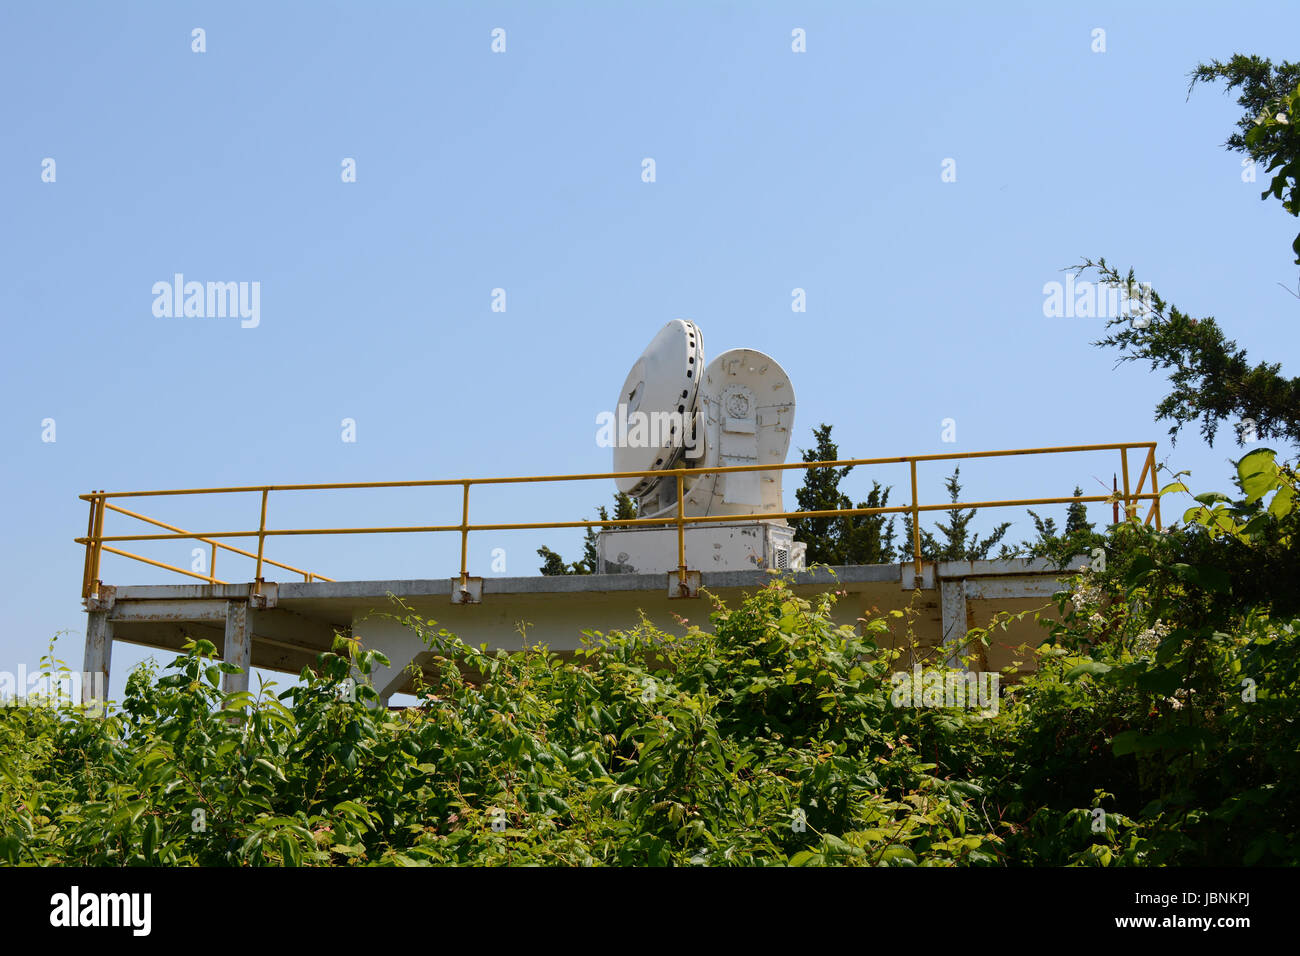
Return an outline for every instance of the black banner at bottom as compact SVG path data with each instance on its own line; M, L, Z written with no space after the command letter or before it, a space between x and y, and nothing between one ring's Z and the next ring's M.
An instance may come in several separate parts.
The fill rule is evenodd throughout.
M110 869L0 868L5 914L36 936L114 939L127 947L194 940L197 932L265 930L301 943L394 940L440 917L486 917L497 944L513 931L535 942L542 906L571 906L574 911L626 912L626 904L649 903L663 917L670 906L692 923L692 941L716 924L720 935L773 930L783 921L859 919L872 908L889 924L915 919L929 926L939 917L960 924L1072 933L1085 938L1113 934L1194 933L1230 945L1236 935L1262 929L1278 932L1294 917L1289 910L1300 882L1295 870L1255 869L963 869L751 870L605 871L514 869L445 870L383 868L285 869Z

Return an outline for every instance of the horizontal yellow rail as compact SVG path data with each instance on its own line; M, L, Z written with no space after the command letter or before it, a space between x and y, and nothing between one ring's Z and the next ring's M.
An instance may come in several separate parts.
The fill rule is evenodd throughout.
M107 509L180 534L183 537L192 537L197 540L211 545L213 549L209 560L209 575L203 575L192 572L180 572L206 580L212 583L226 583L218 581L212 576L215 570L216 552L218 548L255 559L257 554L212 540L207 535L196 535L176 526L154 519L142 514L111 504L105 504ZM317 580L332 581L333 579L309 572L302 569L267 558L265 563L290 571L296 574L303 574L306 581ZM126 555L151 563L158 563L133 555ZM102 537L100 540L109 540Z
M228 583L209 575L205 575L188 570L143 556L104 545L102 550L111 553L130 558L150 565L193 577L215 584L224 584Z
M757 520L909 513L913 518L913 555L918 574L922 566L919 516L922 512L1071 503L1122 502L1126 518L1136 518L1138 501L1152 502L1144 522L1160 524L1160 504L1156 481L1155 442L1102 444L778 464L665 469L660 471L583 473L563 475L239 486L116 492L96 491L79 497L91 504L87 535L74 540L86 548L82 596L89 597L99 589L100 552L107 551L213 583L222 583L213 576L218 548L257 560L255 588L260 589L265 563L302 575L306 581L331 579L264 557L265 538L275 536L460 532L461 538L461 581L468 581L468 538L469 532L676 525L678 533L679 571L684 585L686 578L684 534L685 526L750 519ZM907 463L911 473L912 504L885 507L688 517L683 514L683 483L687 477L740 472L863 466ZM1015 456L1119 450L1123 487L1110 495L1050 497L933 504L921 504L917 498L917 463ZM475 524L469 523L469 490L474 485L601 480L652 475L676 479L678 490L677 515L655 518ZM427 487L459 486L463 489L461 523L439 525L282 529L266 527L267 500L271 492ZM261 494L261 517L258 530L191 532L107 502L111 498L257 493ZM209 574L204 575L107 546L107 542L194 539L212 546ZM104 535L104 513L109 510L167 529L170 533ZM1135 487L1130 487L1128 451L1145 451L1143 466ZM216 538L257 537L256 553L221 543ZM1142 491L1149 476L1152 491Z

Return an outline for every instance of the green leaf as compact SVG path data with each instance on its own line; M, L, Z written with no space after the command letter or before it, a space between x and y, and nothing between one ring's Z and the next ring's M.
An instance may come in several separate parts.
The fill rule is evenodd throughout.
M1276 484L1278 472L1274 451L1270 449L1259 449L1249 453L1238 462L1237 469L1243 491L1247 494L1247 502L1254 503Z
M880 862L887 864L896 861L905 861L913 863L918 862L915 853L907 846L898 844L894 844L886 848L880 856Z
M1098 676L1107 673L1112 669L1111 665L1092 660L1087 660L1073 667L1064 677L1064 681L1073 681L1084 675Z
M146 862L153 862L155 851L160 841L161 831L161 826L157 816L151 816L144 827L142 835L142 853Z
M20 843L18 837L11 835L0 836L0 860L15 866L19 860Z
M286 781L286 777L280 768L275 765L265 758L261 757L257 757L254 761L255 765L259 766L267 770L276 778L281 781Z
M1294 509L1296 493L1295 489L1288 484L1280 487L1270 503L1268 513L1279 520L1292 513Z
M1112 739L1112 753L1116 756L1123 756L1140 751L1139 742L1144 737L1140 731L1130 730L1116 734Z

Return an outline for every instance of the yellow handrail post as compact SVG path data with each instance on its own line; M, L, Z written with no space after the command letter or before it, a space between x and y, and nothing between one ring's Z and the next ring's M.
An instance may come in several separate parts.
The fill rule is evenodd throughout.
M683 589L688 588L687 567L684 540L684 475L679 471L676 476L677 506L676 525L677 523L678 550L679 564L678 568L679 576L679 587Z
M1123 492L1125 516L1126 521L1134 517L1136 508L1133 505L1130 495L1130 480L1127 456L1127 448L1121 447L1121 460L1123 484Z
M912 502L914 566L915 575L919 577L922 573L921 543L919 517L916 459L910 459L910 470Z
M270 488L262 488L261 509L258 538L258 548L257 555L254 594L260 594L263 581L263 559L266 525L267 503Z
M463 484L463 496L462 519L460 528L462 540L461 545L461 565L460 574L462 591L468 590L468 568L467 563L468 547L469 519L468 513L469 503L470 481L466 480Z
M209 563L209 577L210 583L216 584L215 571L215 564L218 548L218 544L214 541L211 545L211 551Z
M83 587L82 594L83 600L90 596L91 564L93 543L91 539L94 533L94 525L96 513L96 500L92 495L89 499L89 510L85 549L83 572Z
M1142 499L1141 498L1151 466L1150 456L1148 454L1143 461L1143 466L1141 470L1133 492L1135 510L1140 506L1136 503ZM1155 477L1153 473L1151 476L1153 485Z
M99 590L100 580L100 569L103 525L106 500L102 488L97 498L97 505L93 536L93 553L91 569L91 593L97 595Z

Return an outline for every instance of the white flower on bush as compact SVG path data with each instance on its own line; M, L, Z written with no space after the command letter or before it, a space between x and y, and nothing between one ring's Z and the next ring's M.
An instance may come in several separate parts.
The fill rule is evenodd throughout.
M1159 645L1172 629L1170 625L1158 618L1152 625L1135 636L1133 643L1133 651L1135 655L1141 656L1154 654Z
M1087 619L1090 624L1101 625L1105 624L1105 619L1097 610L1104 600L1105 593L1102 587L1093 583L1092 572L1089 566L1085 565L1079 569L1070 598L1071 603L1078 613L1082 614L1092 609Z

